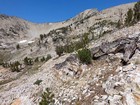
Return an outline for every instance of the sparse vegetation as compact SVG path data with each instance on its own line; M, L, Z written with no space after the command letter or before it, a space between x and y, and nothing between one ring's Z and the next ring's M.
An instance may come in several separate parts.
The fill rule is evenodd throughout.
M52 98L54 98L54 94L51 92L49 88L46 88L46 90L42 95L42 99L39 103L39 105L54 105L55 100Z
M10 66L10 64L5 62L6 63L1 63L1 65L5 68L11 67Z
M84 33L82 37L82 41L84 45L85 48L86 46L89 42L90 41L88 37L89 33Z
M89 33L85 33L84 35L83 33L83 37L82 35L81 41L73 42L74 43L70 42L63 46L56 46L56 50L55 50L58 56L59 55L60 56L64 53L70 53L78 50L79 49L86 47L86 46L90 41L88 37Z
M15 62L11 64L10 63L10 68L12 72L16 72L14 71L19 72L20 72L21 66L21 64L17 61Z
M65 53L70 53L74 51L74 44L72 43L68 44L67 44L64 46L63 47Z
M36 57L34 61L35 62L40 62L38 61L44 62L47 61L52 58L50 54L48 54L47 57L44 57L44 56L39 60L39 57Z
M140 21L140 1L138 1L134 6L134 8L133 9L129 9L126 15L125 24L126 26L130 26L133 25L139 21Z
M78 41L74 43L74 48L77 52L77 50L82 48L86 46L85 45L83 41Z
M22 64L18 61L16 61L12 63L2 63L1 65L5 68L11 68L9 69L13 72L17 71L15 72L20 72L21 68L22 70Z

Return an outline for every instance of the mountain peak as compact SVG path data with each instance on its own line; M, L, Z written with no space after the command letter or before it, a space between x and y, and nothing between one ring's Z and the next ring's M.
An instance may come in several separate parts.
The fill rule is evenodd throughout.
M97 9L88 9L82 12L77 15L76 14L76 18L75 16L72 20L79 21L85 19L86 19L95 15L99 12L98 11Z

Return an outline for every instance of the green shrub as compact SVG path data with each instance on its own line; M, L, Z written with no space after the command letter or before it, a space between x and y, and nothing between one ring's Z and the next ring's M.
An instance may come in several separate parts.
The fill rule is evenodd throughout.
M56 50L57 55L61 56L62 55L64 51L63 46L56 46L55 52Z
M46 58L46 62L47 61L52 58L50 54L48 54Z
M39 58L37 56L34 61L35 62L39 62Z
M54 98L54 94L52 92L51 93L49 88L48 88L46 88L46 90L42 95L42 99L39 103L39 105L54 105L55 100L52 98Z
M120 29L122 24L120 20L119 19L116 25L116 28Z
M1 63L0 65L1 65L5 68L9 68L10 66L10 64L5 62L6 63Z
M43 80L37 80L34 84L39 86L42 81Z
M20 49L20 45L18 43L16 46L17 51L18 50Z
M90 64L91 62L91 57L92 59L91 54L91 53L89 49L84 48L84 49L78 51L78 56L79 60L83 63Z
M41 58L41 62L44 62L45 61L45 57L44 56Z
M10 63L10 68L12 72L16 72L14 71L19 72L20 72L21 66L21 64L17 61L15 62L11 64Z
M44 36L43 34L40 34L40 40L43 40Z
M25 59L24 57L24 64L27 65L32 65L33 64L33 60L30 58L26 57Z

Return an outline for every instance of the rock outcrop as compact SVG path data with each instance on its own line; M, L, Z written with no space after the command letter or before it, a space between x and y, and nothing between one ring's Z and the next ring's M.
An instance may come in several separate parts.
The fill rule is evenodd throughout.
M136 49L139 49L139 44L140 44L139 42L140 34L138 34L137 37L130 38L126 37L127 38L121 38L116 40L112 42L109 42L103 43L99 46L95 48L92 48L91 50L93 57L93 59L96 59L102 57L102 56L110 54L123 53L122 63L124 64L127 63L134 53L135 53Z

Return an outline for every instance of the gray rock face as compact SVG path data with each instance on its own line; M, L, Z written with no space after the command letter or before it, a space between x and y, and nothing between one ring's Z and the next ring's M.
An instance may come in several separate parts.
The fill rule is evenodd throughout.
M74 76L78 73L77 69L79 65L79 61L76 55L72 54L74 55L70 55L69 58L68 56L64 62L57 64L54 65L54 68L57 70L63 71L66 75L69 75ZM72 65L73 65L73 66L72 67Z
M0 36L2 41L2 39L15 38L13 39L21 38L25 37L28 31L28 30L30 27L27 21L21 19L11 16L4 15L0 15Z
M139 49L139 41L138 43L139 34L137 37L129 38L121 38L114 41L113 42L103 43L99 46L95 48L92 48L91 50L93 57L93 59L96 59L101 57L102 56L107 55L112 53L113 54L119 53L123 53L123 55L122 62L127 63L132 56L135 52L136 49Z

